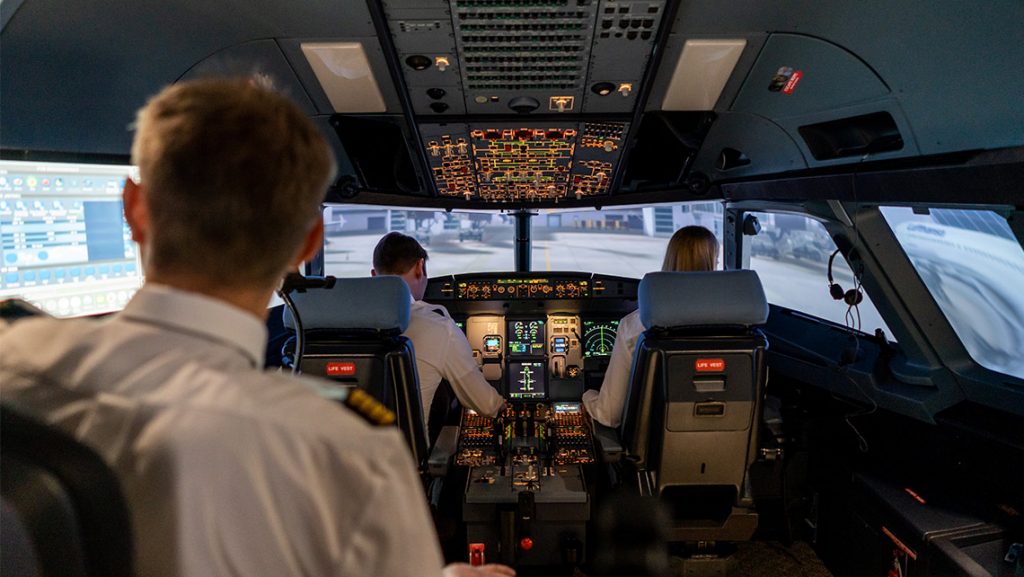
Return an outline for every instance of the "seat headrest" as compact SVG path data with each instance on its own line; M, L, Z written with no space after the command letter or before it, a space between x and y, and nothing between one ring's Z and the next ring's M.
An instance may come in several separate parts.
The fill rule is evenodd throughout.
M638 293L640 318L645 328L668 328L693 326L738 325L748 327L765 323L768 316L768 306L762 285L756 272L751 270L733 270L727 271L692 272L656 272L645 275L640 284Z
M318 288L290 294L299 312L304 330L323 329L343 330L347 329L394 330L405 332L410 320L411 293L405 281L397 276L379 276L367 278L338 278L333 288ZM294 330L294 323L290 310L285 306L283 321L286 328Z

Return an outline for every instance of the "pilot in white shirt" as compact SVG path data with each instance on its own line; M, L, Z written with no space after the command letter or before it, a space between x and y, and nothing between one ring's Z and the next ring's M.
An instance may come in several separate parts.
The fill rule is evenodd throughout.
M429 415L431 404L442 379L448 380L462 405L486 416L496 416L504 405L504 399L484 378L472 354L471 348L465 336L455 324L443 306L429 304L422 301L428 281L426 266L427 253L415 238L393 231L382 238L374 249L372 275L398 275L407 282L413 297L409 325L404 334L412 341L415 352L423 406L424 425Z
M622 318L616 332L616 339L600 391L586 390L581 399L592 418L605 426L616 427L621 423L632 372L632 364L639 336L647 329L642 325L638 309ZM718 253L718 241L710 230L700 226L687 226L676 231L668 242L662 271L709 271L716 269Z
M319 203L334 172L330 149L310 120L290 101L245 80L209 80L176 84L160 93L139 112L131 160L138 165L142 183L125 182L124 208L134 241L138 242L147 282L122 312L101 320L26 319L0 331L0 374L4 402L67 431L97 451L118 474L131 512L138 574L149 576L417 576L442 574L442 558L413 462L396 428L372 428L357 415L317 393L318 382L262 371L267 303L282 274L312 256L323 243ZM513 570L498 565L475 569L461 563L447 567L445 575L513 575Z

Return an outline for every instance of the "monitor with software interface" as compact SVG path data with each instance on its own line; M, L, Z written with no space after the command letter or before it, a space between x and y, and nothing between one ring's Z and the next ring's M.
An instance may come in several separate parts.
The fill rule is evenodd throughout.
M122 192L126 177L135 173L132 166L114 165L0 161L0 298L19 297L56 316L65 317L98 314L121 310L143 281L138 251L123 215Z

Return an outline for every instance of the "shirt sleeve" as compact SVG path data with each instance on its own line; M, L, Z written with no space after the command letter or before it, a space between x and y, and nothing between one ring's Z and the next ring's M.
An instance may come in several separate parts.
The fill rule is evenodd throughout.
M392 443L381 456L379 480L366 500L366 505L356 530L353 535L337 535L348 542L349 550L340 572L341 575L373 575L401 577L441 576L443 561L420 481L415 475L413 463L407 450L399 443Z
M592 418L605 426L617 427L621 422L632 369L632 362L638 338L643 329L636 312L621 319L616 339L600 391L589 390L584 393L582 400Z
M481 414L492 417L496 416L504 406L505 400L485 379L473 357L471 348L465 336L455 327L454 323L449 323L448 334L448 345L442 368L442 376L450 383L455 394L463 406L470 408Z

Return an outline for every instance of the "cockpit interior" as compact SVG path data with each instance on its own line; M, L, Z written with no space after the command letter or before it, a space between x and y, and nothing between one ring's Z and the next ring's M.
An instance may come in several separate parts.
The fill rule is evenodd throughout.
M205 2L4 0L0 8L0 298L22 298L42 313L63 317L115 315L144 283L142 262L122 213L124 179L137 176L130 154L135 111L165 85L207 77L244 77L286 95L312 119L329 143L339 169L323 201L324 246L302 271L306 279L269 304L266 368L327 379L331 391L366 391L390 411L414 455L447 562L505 563L524 575L786 575L978 577L1024 576L1024 69L1024 4L1016 0L912 2L641 0L420 0ZM415 238L429 254L425 302L442 307L465 336L480 372L508 404L494 419L467 409L443 383L428 410L421 410L414 351L399 336L408 322L408 292L366 291L375 243L392 230ZM587 414L583 395L602 388L623 319L636 310L645 324L628 370L630 387L621 422L606 427ZM708 228L720 243L716 272L660 273L668 238L684 225Z

